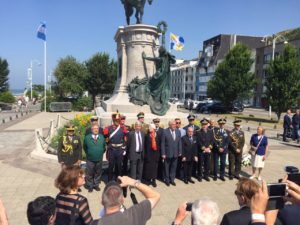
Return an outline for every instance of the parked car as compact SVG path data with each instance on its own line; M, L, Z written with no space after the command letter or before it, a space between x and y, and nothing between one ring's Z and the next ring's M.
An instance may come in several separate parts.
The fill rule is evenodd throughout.
M1 102L0 105L0 112L4 110L12 110L12 106L10 104L4 103Z
M225 113L229 111L227 107L223 104L219 102L216 102L212 103L208 103L201 107L200 111L198 112L206 114L217 113Z
M174 102L174 103L177 107L178 108L184 108L184 102L179 100L179 101Z
M196 108L196 112L200 113L203 106L206 106L208 103L209 105L209 103L202 101L199 103L198 104Z
M244 106L242 102L236 101L233 103L232 110L234 112L243 112L244 108Z

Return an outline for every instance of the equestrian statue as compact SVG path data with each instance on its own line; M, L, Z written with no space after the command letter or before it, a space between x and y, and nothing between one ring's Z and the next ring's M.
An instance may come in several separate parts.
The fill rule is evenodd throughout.
M141 24L143 19L144 9L146 2L146 0L121 0L121 1L124 6L126 17L127 25L130 25L130 18L133 14L134 10L134 7L136 11L135 16L137 20L136 24ZM153 1L154 0L148 0L149 5L151 5Z

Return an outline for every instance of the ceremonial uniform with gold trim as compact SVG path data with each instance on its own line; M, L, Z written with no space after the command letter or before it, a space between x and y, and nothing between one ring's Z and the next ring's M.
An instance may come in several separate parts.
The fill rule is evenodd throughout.
M239 179L240 174L241 170L242 157L244 144L245 144L245 137L244 132L240 129L235 128L230 132L230 136L229 155L229 178L231 179L234 177L238 179ZM240 126L241 120L237 120L233 122L235 126Z
M73 165L77 163L78 161L82 160L82 147L81 143L80 138L74 135L73 136L63 135L63 136L59 143L58 148L58 153L57 151L58 158L58 162L65 165Z

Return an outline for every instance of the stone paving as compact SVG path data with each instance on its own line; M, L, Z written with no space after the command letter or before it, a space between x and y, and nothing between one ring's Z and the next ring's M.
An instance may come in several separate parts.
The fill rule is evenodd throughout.
M39 113L39 114L12 126L0 132L0 194L6 207L9 219L11 225L23 225L27 224L26 213L27 203L37 197L43 195L49 195L55 197L58 191L54 186L54 180L58 173L60 168L57 164L41 162L30 158L29 154L35 145L34 140L34 129L38 126L44 128L48 127L50 119L55 119L56 114L48 114ZM174 218L178 205L185 201L190 202L205 196L209 197L214 200L219 204L222 213L238 208L237 202L233 193L235 188L236 180L223 182L219 181L204 182L186 185L182 181L176 180L177 186L167 187L159 181L157 189L161 194L161 201L153 212L149 225L166 224L170 224ZM265 168L263 172L263 177L270 182L275 182L284 175L284 166L289 165L293 165L300 168L299 151L299 147L282 143L271 139L270 144L271 153L267 159ZM88 198L93 217L97 219L101 209L100 200L100 196L102 192L97 192L89 193L85 190L81 193ZM142 195L133 190L137 197L138 202L144 199ZM127 198L125 204L128 208L131 204L131 199ZM66 114L65 118L71 118L74 114ZM247 175L251 168L247 168L243 170ZM247 142L249 142L250 133L246 133ZM190 219L187 218L184 224L190 224ZM103 189L105 183L101 183L101 189Z

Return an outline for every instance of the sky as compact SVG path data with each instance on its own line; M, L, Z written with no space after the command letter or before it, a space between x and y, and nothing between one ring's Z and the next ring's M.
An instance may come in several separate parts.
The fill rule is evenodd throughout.
M30 65L30 61L33 60L33 84L43 84L44 80L43 69L43 41L36 38L36 31L41 21L45 21L47 25L47 76L55 69L59 59L71 55L82 62L89 59L92 55L98 52L106 52L116 59L116 47L114 36L119 26L124 26L126 22L124 10L120 0L0 0L0 57L8 61L10 70L9 79L11 89L24 89L27 77L27 70ZM235 34L255 36L269 35L283 30L300 27L300 0L164 0L153 0L152 5L146 4L143 23L156 26L161 19L168 23L168 31L184 37L185 41L185 49L180 52L172 52L177 58L190 59L197 57L198 51L202 49L202 42L219 34ZM131 21L135 23L135 19L133 16Z

